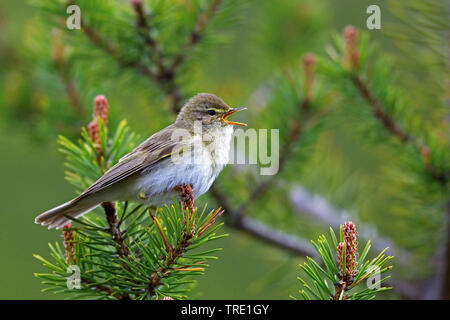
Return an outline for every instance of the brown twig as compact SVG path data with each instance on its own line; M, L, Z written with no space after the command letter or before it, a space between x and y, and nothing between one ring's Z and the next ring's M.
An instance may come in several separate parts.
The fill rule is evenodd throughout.
M405 143L410 142L416 145L416 139L409 135L404 131L400 127L384 110L383 106L381 104L374 96L370 91L367 85L359 75L352 73L350 76L352 82L357 89L360 94L367 103L371 106L374 116L381 122L385 129L395 136L399 138L401 142Z
M179 52L175 57L171 65L171 69L175 70L179 65L183 63L186 58L188 50L189 50L198 43L201 39L203 33L209 21L213 18L217 11L222 1L220 0L213 0L207 10L200 14L191 33L190 34L187 41Z
M385 108L372 92L368 85L364 80L362 76L358 73L359 57L357 46L357 32L354 27L349 26L344 29L345 49L344 64L348 72L349 78L359 94L367 103L371 108L374 115L388 132L399 139L401 143L410 144L420 153L423 165L429 176L433 180L444 186L446 186L450 178L450 172L443 172L436 168L431 161L429 153L430 148L425 144L421 143L417 138L408 133L387 113Z
M176 83L176 74L179 67L185 60L189 51L196 45L198 44L206 27L210 20L212 20L220 5L223 0L213 0L208 8L202 13L198 17L193 29L190 34L185 44L180 49L178 53L173 60L169 67L159 74L158 80L161 82L164 89L170 99L171 110L176 114L181 109L182 97L180 88Z
M155 295L155 291L157 287L161 284L161 280L170 273L172 265L175 263L176 259L182 255L186 250L189 246L189 240L193 237L189 232L184 232L181 240L177 247L178 248L170 248L169 256L167 257L164 265L159 267L152 275L149 280L148 288L147 288L149 296L152 297Z
M122 67L133 68L142 74L154 81L169 98L170 107L174 112L178 112L181 108L182 98L181 91L175 80L175 75L179 66L184 62L187 51L199 42L203 31L208 23L214 16L220 5L221 0L213 0L211 4L205 12L200 14L194 27L187 41L173 60L171 64L167 67L168 62L165 61L161 52L159 44L150 34L151 27L148 23L145 17L145 13L141 1L132 1L132 5L137 15L137 25L147 44L152 48L154 60L157 66L157 70L154 70L143 64L137 61L129 61L123 58L115 45L110 42L105 40L93 29L85 23L81 22L81 28L84 33L93 43L115 59Z
M122 67L129 68L133 68L142 74L152 79L156 78L156 73L152 69L136 60L132 61L126 60L120 53L118 49L115 45L108 41L103 39L100 34L99 34L82 20L81 23L81 29L88 39L105 52L116 60Z
M103 292L119 300L128 300L130 299L128 295L127 294L123 295L120 295L114 292L110 287L102 285L96 284L92 284L90 281L83 279L80 282L86 285L90 288L94 290L99 292Z
M346 294L345 294L347 282L343 281L339 281L334 284L335 289L335 293L331 298L331 300L344 300L346 299L348 295Z
M184 61L189 50L200 42L201 36L210 20L212 20L215 14L219 8L222 0L213 0L210 5L204 12L200 13L194 26L185 44L180 48L179 52L173 59L171 63L164 58L159 45L158 41L151 36L151 26L147 21L144 8L141 0L132 0L131 3L137 18L137 26L143 36L145 41L153 51L152 57L157 67L155 70L136 60L132 61L125 59L120 53L116 45L106 40L97 32L82 20L81 23L81 29L90 41L116 60L120 66L127 68L133 68L153 81L159 86L169 99L170 107L176 114L181 109L183 97L180 89L176 82L176 73L178 68ZM72 0L67 2L72 5Z
M75 84L69 76L66 71L67 70L60 65L56 65L58 74L64 86L67 96L69 100L70 104L77 115L83 120L86 116L81 101L79 97L77 89Z
M196 231L192 222L184 219L183 223L184 225L182 237L179 243L175 247L171 247L157 218L150 213L153 220L156 224L160 235L163 241L167 255L163 263L152 275L149 280L147 290L150 297L154 297L156 288L161 284L162 279L175 270L178 271L203 271L203 268L199 267L195 267L196 264L200 264L205 262L198 262L191 266L173 267L176 263L177 259L182 256L191 244L190 240L195 237L200 237L206 230L212 226L214 222L223 212L219 207L203 225Z
M71 222L69 222L63 227L62 232L63 230L64 245L66 256L66 261L68 265L75 265L76 263L76 259L74 243L74 235Z
M223 211L221 208L216 209L206 221L196 230L194 219L194 213L192 187L191 185L180 185L174 189L178 191L183 202L183 207L184 213L182 237L180 241L175 247L171 247L163 229L157 217L152 214L151 210L149 210L150 217L154 222L161 238L164 244L167 255L164 262L152 275L149 282L147 290L150 297L154 297L156 288L161 284L161 280L169 274L172 270L185 271L202 271L204 268L194 267L192 266L172 267L187 249L190 245L190 240L195 237L200 237L205 231L211 227L218 218L222 215ZM202 261L195 264L203 263Z
M142 3L142 0L132 0L130 1L133 8L136 13L137 19L137 26L141 28L147 28L149 27L145 16L146 16Z
M371 107L374 115L382 124L388 132L399 138L402 143L412 142L414 144L416 143L416 139L411 136L404 131L400 127L384 110L384 108L378 99L376 99L375 95L371 93L368 86L358 73L358 67L360 63L359 58L359 52L357 47L358 37L358 32L354 26L349 25L344 30L345 48L343 62L344 66L348 73L353 84L361 96Z
M152 37L151 33L152 27L147 21L142 3L140 0L132 0L131 2L137 18L137 27L146 44L150 47L152 55L150 57L157 66L157 71L150 75L152 79L170 99L171 109L177 111L179 110L182 99L179 87L175 84L175 77L176 67L173 66L169 67L165 66L168 64L163 57L159 43Z
M148 23L144 7L141 0L131 0L131 4L136 14L136 25L142 38L147 46L151 49L151 54L150 58L156 63L158 71L154 75L157 79L163 75L167 72L159 43L152 35L152 26Z
M450 172L442 172L433 165L429 156L429 147L421 143L414 137L404 131L395 121L395 120L386 113L382 105L371 92L369 88L360 75L353 73L350 76L352 82L362 97L371 107L374 115L381 123L386 130L394 136L398 137L402 143L408 143L414 146L414 148L420 152L423 165L430 178L444 186L447 185L450 178Z
M82 283L88 286L97 291L104 292L108 294L109 295L114 296L113 294L113 290L110 288L106 286L97 285L93 285L88 281L84 279L82 279L81 282Z
M60 38L60 34L57 30L53 30L54 35L52 41L53 39L52 48L52 60L53 64L62 83L71 106L76 114L78 115L81 120L85 119L86 115L80 98L75 84L69 75L69 71L64 56L64 46Z
M120 231L119 226L119 220L117 216L115 207L112 202L104 202L100 205L103 207L106 217L109 226L108 231L111 235L112 239L117 245L116 249L118 255L122 258L126 258L128 254L128 249L125 242L122 231ZM124 264L124 267L128 268L128 266Z

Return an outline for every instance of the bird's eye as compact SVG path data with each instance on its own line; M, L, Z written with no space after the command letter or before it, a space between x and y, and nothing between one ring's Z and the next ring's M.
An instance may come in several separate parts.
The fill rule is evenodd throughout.
M216 114L216 111L214 110L208 110L207 113L212 116Z

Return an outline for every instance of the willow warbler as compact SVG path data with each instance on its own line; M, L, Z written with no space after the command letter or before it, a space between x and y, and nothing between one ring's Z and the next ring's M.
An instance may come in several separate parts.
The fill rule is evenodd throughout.
M179 186L191 185L194 198L206 193L222 169L228 161L234 125L245 126L246 124L228 120L229 115L246 108L230 108L223 100L212 94L200 93L190 99L180 111L174 123L161 130L150 137L125 156L79 196L63 204L45 212L34 219L36 223L58 228L64 226L69 220L67 216L77 218L104 202L124 200L143 203L149 206L158 206L173 201L174 196L180 201Z

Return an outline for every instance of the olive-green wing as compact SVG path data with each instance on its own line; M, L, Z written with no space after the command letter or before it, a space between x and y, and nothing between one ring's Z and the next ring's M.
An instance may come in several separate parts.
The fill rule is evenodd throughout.
M119 162L110 169L100 178L81 194L80 197L82 197L102 190L134 174L151 167L163 159L169 156L177 149L181 147L181 143L170 139L170 130L167 128L149 138L124 157L119 160Z

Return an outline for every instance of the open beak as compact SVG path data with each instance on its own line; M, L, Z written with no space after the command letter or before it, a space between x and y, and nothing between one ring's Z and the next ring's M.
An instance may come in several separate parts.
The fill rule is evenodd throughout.
M230 125L247 126L247 124L238 122L235 122L227 120L228 117L233 114L237 112L242 110L246 110L248 108L241 107L239 108L231 108L229 111L222 115L222 119L226 124Z

